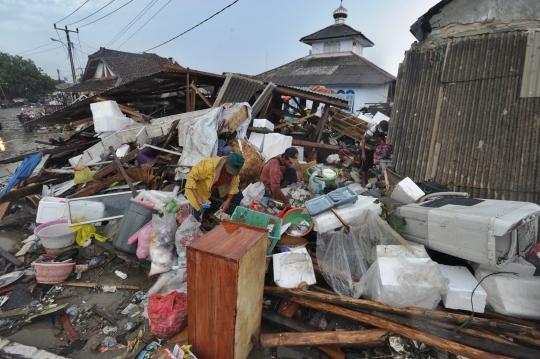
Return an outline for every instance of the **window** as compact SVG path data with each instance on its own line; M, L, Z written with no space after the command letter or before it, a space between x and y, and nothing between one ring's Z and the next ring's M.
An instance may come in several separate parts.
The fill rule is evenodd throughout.
M345 92L344 90L339 90L338 89L337 94L340 95L347 100L349 105L349 109L348 111L349 113L353 113L354 107L355 93L353 90L349 90Z
M340 52L340 42L338 41L329 41L324 44L323 51L325 53L336 52Z

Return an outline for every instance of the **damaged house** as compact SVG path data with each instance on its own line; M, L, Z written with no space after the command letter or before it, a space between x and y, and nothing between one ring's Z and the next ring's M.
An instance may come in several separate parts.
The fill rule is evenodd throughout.
M430 179L446 185L455 191L469 192L474 197L535 202L540 203L539 155L540 105L540 29L540 2L533 0L444 0L433 7L411 26L411 31L418 40L407 53L399 69L395 104L393 109L389 140L395 147L394 165L398 172L418 182Z

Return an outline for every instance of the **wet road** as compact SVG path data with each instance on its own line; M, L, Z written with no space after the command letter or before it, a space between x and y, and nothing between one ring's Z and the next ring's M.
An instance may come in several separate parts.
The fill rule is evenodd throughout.
M47 141L50 137L56 138L61 135L57 133L53 134L39 134L35 132L25 132L22 126L16 117L17 114L21 112L21 108L16 108L4 109L0 108L0 123L4 124L3 130L0 131L0 160L16 156L24 153L46 148L50 148L49 146L37 144L35 143L35 139ZM41 108L33 108L34 112L36 112ZM27 110L28 106L23 108Z

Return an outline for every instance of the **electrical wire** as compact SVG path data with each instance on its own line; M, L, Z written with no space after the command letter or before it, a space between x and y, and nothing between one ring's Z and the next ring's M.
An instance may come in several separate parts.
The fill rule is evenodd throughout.
M156 46L144 51L145 52L152 50L161 46L189 32L204 23L211 19L217 15L224 11L238 2L240 0L235 0L235 1L216 13L191 28L180 34Z
M65 26L70 26L74 24L78 23L90 17L103 9L108 6L113 2L116 0L112 0L107 4L90 15L80 20L70 24L69 24Z
M53 44L55 43L53 42L49 42L48 44L41 46L28 50L15 54L18 55L28 52L41 48L52 45Z
M57 29L55 27L56 33L57 31L58 41L62 43L61 40L61 38L59 34ZM69 56L66 49L64 49L65 52L67 57L69 57Z
M108 14L96 20L86 24L78 27L79 28L81 28L87 26L96 22L110 15L124 7L130 3L134 1L132 0L130 0L125 4Z
M117 50L122 46L128 41L139 31L161 11L165 7L173 0L170 0L161 8L148 20L137 30L127 39L119 46L118 45Z
M56 49L62 48L65 46L61 46L59 47L55 47L55 48L43 51L29 54L25 55L22 55L22 57L27 57L33 55L42 53L52 51Z
M106 48L110 45L111 45L115 42L132 26L152 7L156 4L158 0L152 0L142 11L137 14L135 18L128 23L114 38L105 45L105 49Z
M89 0L86 1L79 7L74 11L67 16L60 20L55 22L55 24L60 22L61 21L65 20L67 18L72 15L86 4Z
M79 49L82 55L83 54L85 53L83 52L82 49L79 33L77 31L77 36L79 43ZM84 56L82 56L83 58L84 60Z

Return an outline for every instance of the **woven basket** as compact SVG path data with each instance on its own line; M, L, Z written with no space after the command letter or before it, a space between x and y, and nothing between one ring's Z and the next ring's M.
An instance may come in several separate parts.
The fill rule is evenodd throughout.
M287 235L283 235L276 245L277 247L288 248L294 248L304 246L309 242L304 238L302 237L298 237Z

